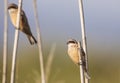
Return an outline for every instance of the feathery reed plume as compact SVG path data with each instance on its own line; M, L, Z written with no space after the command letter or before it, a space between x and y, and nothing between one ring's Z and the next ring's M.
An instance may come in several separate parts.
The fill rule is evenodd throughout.
M51 68L53 60L56 47L56 44L53 44L50 50L50 52L48 56L45 69L46 71L45 70L46 76L46 83L48 83L48 80L50 76Z
M15 36L14 43L13 52L12 63L11 76L10 83L15 83L15 76L16 64L17 54L18 44L19 34L19 30L17 29L15 31ZM19 0L18 5L19 3L18 8L17 20L16 24L17 28L18 28L20 24L20 14L22 6L22 0Z
M6 81L7 75L7 52L8 48L7 50L8 46L8 42L7 44L8 38L8 20L7 11L7 7L8 1L6 0L4 0L4 39L3 52L3 72L2 79L2 83L6 83L7 79Z
M42 40L40 32L40 27L38 15L37 8L36 0L33 0L34 11L35 19L36 26L37 34L38 43L39 53L39 59L40 63L41 75L41 83L45 83L45 79L44 66L43 59L42 46Z
M87 47L86 35L85 30L85 24L84 17L83 4L82 0L78 0L79 6L79 12L80 16L81 26L82 36L83 48L85 52L86 57L85 55L86 63L86 67L88 70L88 60ZM89 83L89 79L85 77L85 83Z

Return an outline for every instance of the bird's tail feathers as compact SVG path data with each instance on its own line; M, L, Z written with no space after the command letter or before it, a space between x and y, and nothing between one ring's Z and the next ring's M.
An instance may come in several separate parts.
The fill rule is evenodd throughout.
M35 38L33 37L35 36L28 36L29 41L31 45L36 44L37 44L37 42Z
M86 71L85 70L84 74L87 79L91 79L91 78L88 72Z

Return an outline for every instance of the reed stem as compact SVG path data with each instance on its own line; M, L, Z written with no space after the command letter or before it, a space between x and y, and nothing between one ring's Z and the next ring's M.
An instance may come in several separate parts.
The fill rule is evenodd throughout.
M18 46L19 34L19 30L17 29L16 28L15 33L14 44L13 51L12 64L11 74L11 78L10 83L15 83L15 79L16 65L17 54ZM18 8L17 21L16 23L17 27L18 28L19 28L20 22L20 14L22 7L22 0L19 0L18 5L19 3Z
M4 39L3 43L4 41L3 50L3 70L2 79L2 83L6 83L7 81L7 56L8 52L7 54L8 48L8 41L7 43L8 39L8 21L7 8L8 1L6 0L4 0Z
M36 26L37 34L38 43L39 53L40 69L41 71L41 83L46 83L45 78L44 65L43 59L42 46L42 40L40 32L40 29L39 18L37 10L37 7L36 0L33 0L34 11L35 19Z
M88 60L87 47L87 42L86 37L85 26L84 13L83 8L83 4L82 0L78 0L79 6L79 12L80 16L81 26L82 37L83 49L85 53L86 65L87 70L88 68ZM89 83L89 78L88 80L85 76L85 83Z

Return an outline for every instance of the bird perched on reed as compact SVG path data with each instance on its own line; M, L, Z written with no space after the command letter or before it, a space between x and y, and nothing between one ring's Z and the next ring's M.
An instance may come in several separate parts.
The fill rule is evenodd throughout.
M12 3L8 5L8 9L11 20L12 23L15 28L18 29L24 33L25 33L28 38L29 41L31 45L38 43L37 42L33 35L32 36L32 32L31 32L29 24L25 13L23 10L21 10L20 15L20 23L19 28L17 28L16 21L17 21L18 7L16 4Z
M88 71L86 67L85 53L80 42L78 45L78 42L74 39L69 39L67 43L68 47L68 54L71 59L75 64L82 65L83 67L84 73L87 78L90 79L90 77L88 73ZM83 63L80 63L80 59L82 62Z

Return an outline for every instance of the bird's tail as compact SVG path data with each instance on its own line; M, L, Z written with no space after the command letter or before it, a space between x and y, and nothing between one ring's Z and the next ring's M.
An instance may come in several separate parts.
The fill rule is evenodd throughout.
M37 42L35 38L33 37L35 36L28 36L30 35L27 36L29 41L31 45L36 44L37 44Z
M86 67L86 62L84 60L83 63L84 74L87 79L91 79L90 74L89 76L88 69Z
M87 79L91 79L91 78L88 72L86 71L85 70L84 74Z

